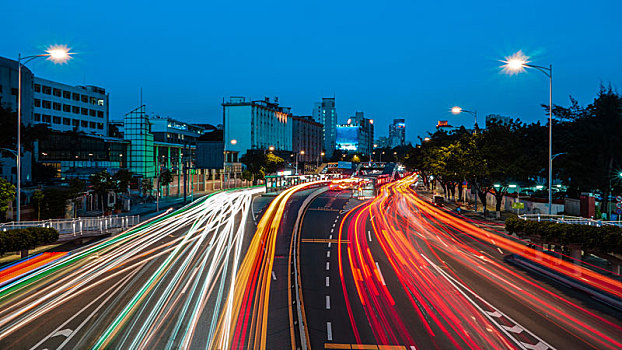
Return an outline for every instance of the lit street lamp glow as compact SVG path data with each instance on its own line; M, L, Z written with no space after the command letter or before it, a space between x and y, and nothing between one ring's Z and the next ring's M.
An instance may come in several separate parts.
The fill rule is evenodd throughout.
M70 49L65 45L55 45L50 47L46 50L48 58L47 59L55 63L60 64L66 63L71 57Z
M506 63L502 66L503 70L506 74L512 75L520 73L524 71L526 67L529 67L528 62L529 64L529 57L525 55L520 49L519 51L510 56L507 57L501 62Z
M455 106L451 108L452 115L453 114L460 114L462 112L462 108L457 106Z

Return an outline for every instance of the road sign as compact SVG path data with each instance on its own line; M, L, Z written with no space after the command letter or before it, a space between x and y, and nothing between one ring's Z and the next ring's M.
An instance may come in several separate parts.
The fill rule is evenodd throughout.
M622 202L622 196L618 195L617 197L616 195L616 201L621 202Z
M616 205L616 206L618 209L622 209L622 202L618 202Z
M515 202L513 203L512 204L512 208L515 209L524 209L524 203L522 202Z
M618 215L622 215L622 209L617 209L616 212Z

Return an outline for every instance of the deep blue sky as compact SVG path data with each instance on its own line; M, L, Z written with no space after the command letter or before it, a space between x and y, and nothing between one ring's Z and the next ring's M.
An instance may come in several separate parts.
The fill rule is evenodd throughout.
M376 120L376 135L386 135L391 118L406 117L408 138L413 141L427 130L433 130L437 120L442 119L472 127L472 118L467 115L456 117L447 112L453 104L477 110L481 116L493 113L517 117L525 121L545 120L545 115L539 104L548 102L548 80L543 74L534 71L511 77L499 73L500 59L520 49L532 58L533 64L554 65L554 104L567 104L571 94L584 104L592 102L601 82L619 88L622 83L622 0L566 1L477 1L406 1L165 1L53 1L20 0L3 3L3 34L0 56L15 58L18 53L36 54L52 43L65 43L78 53L68 65L57 66L43 60L29 64L35 75L71 84L87 84L105 87L110 94L111 119L118 119L139 104L139 88L149 111L192 122L221 123L221 98L236 95L258 98L276 96L297 115L310 115L314 100L336 95L339 121L344 123L357 109Z

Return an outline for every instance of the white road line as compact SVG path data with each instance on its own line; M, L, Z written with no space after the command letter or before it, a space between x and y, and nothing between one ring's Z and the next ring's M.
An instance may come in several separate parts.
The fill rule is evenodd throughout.
M336 225L336 223L335 223L332 225L333 229Z
M330 258L330 251L327 251L327 258Z
M272 276L273 280L276 280L277 279L274 271L272 271Z
M329 242L328 244L328 248L331 248L331 243L333 242Z
M332 333L332 327L331 322L327 322L327 339L328 341L332 341L333 340Z
M386 286L386 284L381 271L378 263L376 262L375 262L377 269L379 275L381 280L382 284Z
M500 254L504 254L504 252L499 248L496 249L498 250Z
M416 347L411 345L410 348L412 350L417 350Z
M329 276L326 276L326 287L329 287L330 285L330 281Z
M370 243L372 241L370 232L368 229L368 239Z
M491 240L492 244L495 245L497 244L495 242L492 238Z
M333 237L331 233L329 236L329 239L333 239L331 238Z
M326 270L328 271L330 268L330 263L328 262L326 262Z
M330 309L330 296L328 295L326 295L326 309Z
M334 227L332 230L331 228L331 233L335 232L334 231Z

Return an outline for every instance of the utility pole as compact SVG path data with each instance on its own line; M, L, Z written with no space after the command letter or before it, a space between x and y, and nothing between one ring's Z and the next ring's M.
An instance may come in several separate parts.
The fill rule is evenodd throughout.
M184 152L182 158L183 170L184 182L183 180L184 200L184 204L186 203L187 197L187 152L186 145L187 145L184 141Z

